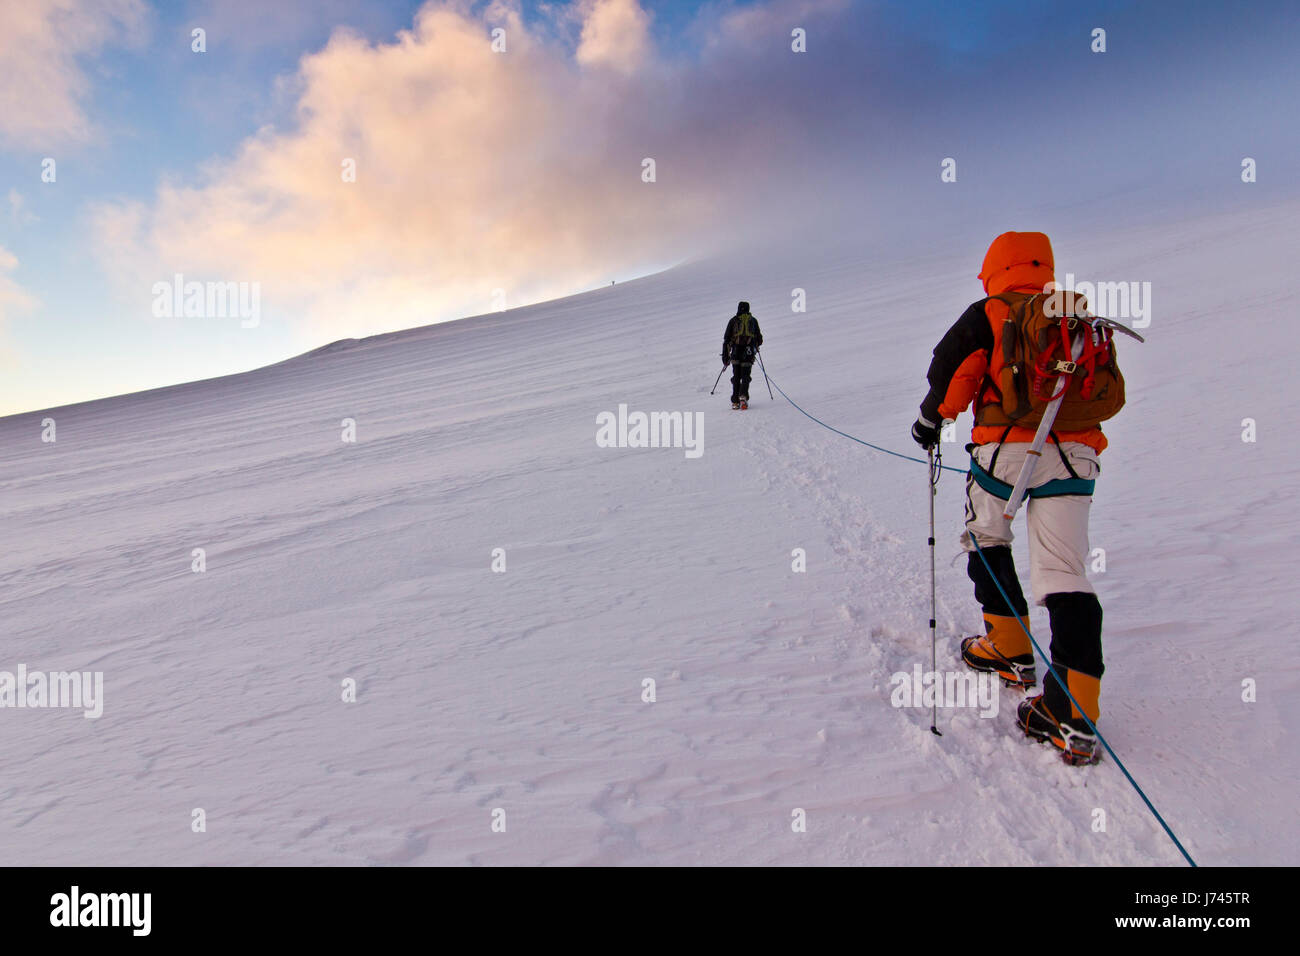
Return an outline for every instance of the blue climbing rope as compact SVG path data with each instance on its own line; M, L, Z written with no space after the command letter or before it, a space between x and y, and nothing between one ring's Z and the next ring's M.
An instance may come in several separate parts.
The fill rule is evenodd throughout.
M1046 654L1020 618L1013 604L974 537L967 535L1007 606L1011 616L1015 618L1039 656L1048 662L1048 669L1052 677L1062 688L1100 742L1190 866L1198 867L1162 816L1090 718L1086 714L1050 662L1050 656ZM929 461L884 448L837 429L812 415L792 400L777 383L769 378L771 385L799 412L814 422L835 433L874 450L895 457L929 466ZM937 468L969 475L968 470L940 464Z
M1068 688L1067 682L1062 679L1046 654L1021 619L1012 602L973 535L968 534L967 539L971 542L1008 608L1040 657L1046 662L1051 676L1065 692L1072 704L1104 747L1119 768L1186 860L1193 868L1197 865L1178 839L1172 830L1109 744Z
M815 417L806 411L793 401L775 381L768 378L770 383L794 408L814 422L835 433L874 450L896 457L922 464L929 465L927 460L899 453L868 442L840 430ZM939 465L944 470L966 474L968 470L945 465Z

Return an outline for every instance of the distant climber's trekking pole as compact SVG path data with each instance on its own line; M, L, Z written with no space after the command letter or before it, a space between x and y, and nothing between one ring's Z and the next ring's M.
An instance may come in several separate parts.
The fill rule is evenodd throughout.
M759 360L761 369L762 369L767 386L769 390L769 395L772 400L774 400L774 396L772 392L770 381L767 376L766 370L761 357L761 350L756 350L756 354Z
M931 673L937 675L937 611L935 557L935 498L937 494L937 481L942 472L941 455L936 469L936 452L933 446L928 450L929 470L927 478L929 505L929 533L931 600L931 614L929 623L932 640L932 666ZM937 729L937 694L936 700L932 701L932 724L930 730L935 736L943 736Z
M721 376L726 369L725 364L722 369L719 373L712 390L711 390L710 394L713 395L716 391L717 386L720 381Z

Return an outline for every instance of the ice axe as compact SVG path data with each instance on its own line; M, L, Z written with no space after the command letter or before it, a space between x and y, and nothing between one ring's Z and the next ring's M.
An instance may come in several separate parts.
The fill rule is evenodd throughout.
M1055 381L1053 393L1055 397L1047 405L1010 496L1007 501L1003 517L1009 521L1013 519L1022 504L1032 478L1036 463L1041 458L1042 450L1051 434L1054 422L1070 382L1072 371L1062 373ZM1145 341L1141 335L1114 320L1093 316L1085 311L1082 315L1072 316L1086 327L1072 337L1072 347L1071 364L1077 361L1083 352L1085 335L1097 335L1099 329L1109 329L1122 332L1140 341Z

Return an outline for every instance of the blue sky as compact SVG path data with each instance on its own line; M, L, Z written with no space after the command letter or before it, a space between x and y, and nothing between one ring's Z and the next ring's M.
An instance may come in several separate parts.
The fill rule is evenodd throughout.
M150 5L142 0L78 0L57 16L40 0L2 15L0 110L0 415L256 367L339 338L471 314L573 292L787 228L879 230L924 240L928 229L993 234L1051 208L1075 205L1118 225L1149 215L1186 214L1293 194L1300 165L1295 3L974 3L777 0L725 3L589 0L579 3L258 3L235 0ZM220 317L160 318L150 313L152 285L179 272L203 281L257 283L262 313L254 329ZM1244 155L1260 161L1259 182L1244 195L1236 171ZM960 161L957 189L938 188L938 161L948 155ZM509 47L504 57L488 52L489 30L505 25ZM342 185L336 171L342 158L358 158L359 181ZM661 175L651 190L638 178L643 157L654 157ZM808 53L789 50L792 27L808 30ZM1107 29L1107 53L1089 51L1093 27ZM207 53L190 51L192 27L207 29ZM43 158L56 158L58 182L40 182Z

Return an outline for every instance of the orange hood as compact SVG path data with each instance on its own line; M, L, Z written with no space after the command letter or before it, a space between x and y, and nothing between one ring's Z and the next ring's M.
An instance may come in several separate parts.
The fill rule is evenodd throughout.
M988 295L995 295L1014 290L1041 291L1048 282L1054 281L1054 258L1049 238L1041 232L1006 232L996 238L988 249L979 276Z

